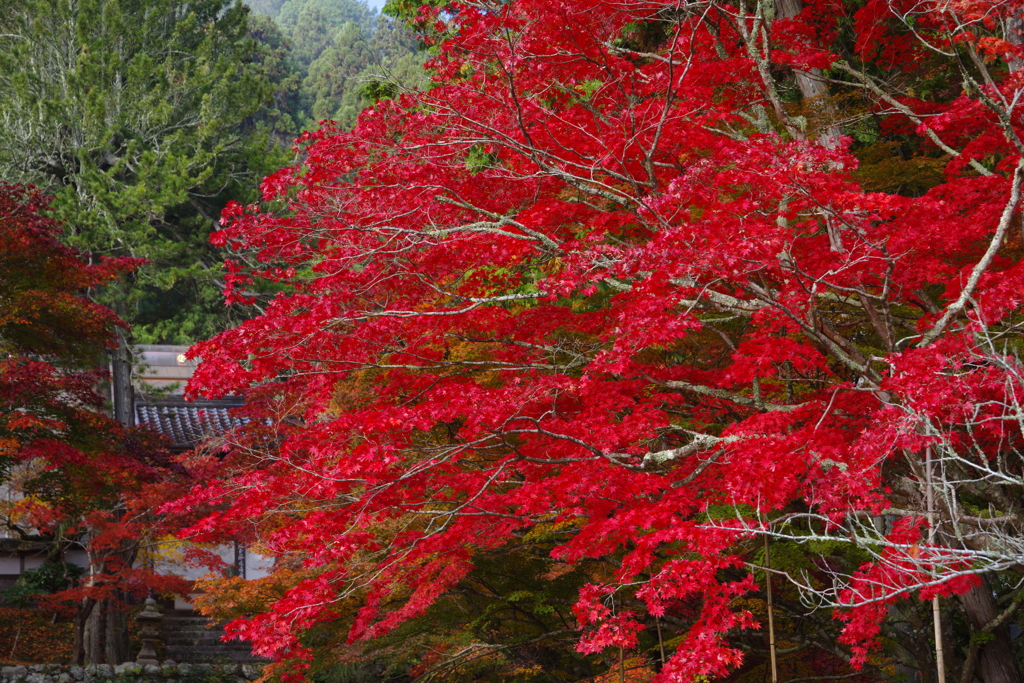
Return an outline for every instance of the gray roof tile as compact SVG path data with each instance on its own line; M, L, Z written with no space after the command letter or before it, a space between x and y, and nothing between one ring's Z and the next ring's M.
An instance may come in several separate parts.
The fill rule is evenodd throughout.
M158 432L170 438L175 449L183 449L193 447L205 439L223 435L231 429L245 424L246 420L229 416L229 409L240 406L242 401L235 399L227 399L216 401L204 401L188 402L178 399L170 399L139 401L135 403L135 424L148 424Z

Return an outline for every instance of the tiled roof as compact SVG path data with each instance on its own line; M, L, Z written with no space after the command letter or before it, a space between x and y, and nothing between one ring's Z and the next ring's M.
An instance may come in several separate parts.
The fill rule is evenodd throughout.
M172 440L174 449L192 448L206 438L219 436L236 427L245 424L245 420L232 417L228 414L230 409L241 405L241 401L236 399L188 402L179 398L144 401L136 401L135 406L135 424L148 424Z

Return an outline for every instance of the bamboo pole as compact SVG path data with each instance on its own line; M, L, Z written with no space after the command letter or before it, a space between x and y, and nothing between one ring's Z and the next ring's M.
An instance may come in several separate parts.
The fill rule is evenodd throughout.
M775 637L773 615L773 597L770 576L770 566L769 543L767 532L764 537L764 547L766 575L765 579L767 602L769 640L771 667L771 677L772 683L778 683Z
M660 626L660 617L656 617L656 626L658 638L660 654L661 664L663 668L666 660L665 650L661 627Z
M936 595L932 600L932 612L936 655L937 683L946 683L940 609L940 598ZM926 495L927 515L929 526L929 544L933 544L936 532L934 502L934 494L932 482L932 469L931 446L927 446L925 454L926 458Z

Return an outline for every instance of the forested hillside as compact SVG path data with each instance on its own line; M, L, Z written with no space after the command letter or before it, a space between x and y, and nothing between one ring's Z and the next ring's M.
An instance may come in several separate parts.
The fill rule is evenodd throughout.
M319 120L335 120L342 129L352 128L359 112L371 101L382 94L390 95L403 88L414 89L427 83L421 66L425 55L406 23L375 13L361 0L288 0L282 3L271 0L255 0L249 4L258 15L252 19L253 29L266 33L272 44L283 46L290 69L290 81L280 80L282 97L279 102L278 110L287 113L297 130L315 128ZM380 83L388 84L382 91ZM274 33L280 38L269 38Z

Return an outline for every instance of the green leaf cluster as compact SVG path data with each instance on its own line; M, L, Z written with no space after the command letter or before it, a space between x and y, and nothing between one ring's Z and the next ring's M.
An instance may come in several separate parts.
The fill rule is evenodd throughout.
M249 199L259 178L286 160L272 144L273 124L265 113L274 93L259 44L248 35L248 9L230 0L17 0L0 7L0 179L35 184L55 196L52 213L69 227L69 244L91 255L140 257L150 261L131 278L96 296L134 325L138 341L188 343L230 325L219 294L220 256L207 242L226 201Z
M0 596L7 603L22 607L33 604L39 596L52 594L66 589L85 572L84 568L77 565L63 562L47 562L37 568L24 570L18 578L14 585L4 591L0 592Z

